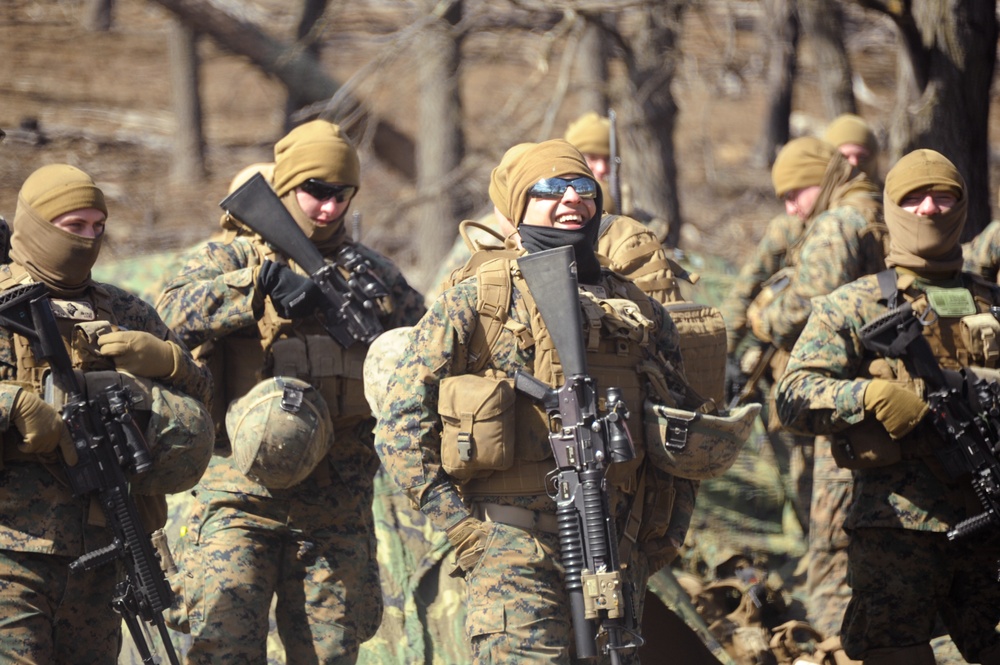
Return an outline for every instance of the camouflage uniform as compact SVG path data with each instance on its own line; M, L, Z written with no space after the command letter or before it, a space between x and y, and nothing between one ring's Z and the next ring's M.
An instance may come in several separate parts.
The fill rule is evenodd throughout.
M554 520L554 502L544 491L544 483L509 494L480 493L475 483L504 482L499 471L482 481L459 482L443 470L438 390L443 379L464 374L466 350L477 321L477 278L468 279L442 294L412 332L409 344L391 382L376 435L377 449L389 474L439 529L445 530L493 505L510 507L543 525ZM517 652L519 663L533 660L568 663L572 639L567 597L558 555L558 535L549 527L514 526L500 521L486 521L489 538L476 566L467 572L466 627L475 662L506 662ZM537 341L543 332L531 324L537 317L516 288L508 311L509 322L492 348L486 368L497 376L511 377L519 370L535 374L536 344L524 345L529 335L514 332L524 324ZM633 550L629 558L632 579L643 588L650 568L646 556L655 556L654 569L670 558L682 541L690 519L697 483L673 478L676 495L667 531L659 534L660 539ZM541 431L519 432L513 471L535 466L541 475L551 467L551 454L543 423ZM657 334L650 345L677 369L682 368L676 329L658 306L653 305ZM614 494L613 509L621 518L634 479L619 478L623 491ZM614 294L622 287L604 277L604 287ZM496 493L500 485L483 485ZM640 432L633 430L636 441L642 441ZM671 482L669 475L659 481ZM517 402L528 399L518 395Z
M929 643L938 612L968 661L977 662L991 650L994 663L1000 643L995 628L1000 618L1000 589L995 576L997 549L976 541L948 541L944 532L969 515L967 507L977 505L966 482L945 481L930 452L940 439L930 424L922 423L898 441L904 459L891 464L854 471L853 498L844 524L850 535L848 579L854 592L843 621L841 636L847 654L856 659L874 651ZM779 385L778 402L783 422L795 430L836 436L847 427L865 420L864 395L872 375L892 379L908 377L901 360L877 359L860 345L858 330L888 310L876 276L871 274L815 300L812 314L792 354L787 371ZM938 286L963 286L974 293L979 311L1000 301L1000 289L966 276L960 281ZM898 285L908 299L918 298L925 289L911 278L900 278ZM958 320L941 317L924 335L935 335ZM938 355L944 367L955 367L955 360Z
M372 480L378 466L372 443L372 423L358 382L334 373L331 378L310 377L311 368L301 368L302 377L320 389L331 409L334 431L330 452L305 481L287 489L268 489L244 476L234 465L224 440L195 492L191 520L177 557L184 601L179 623L187 622L194 641L187 655L189 662L219 662L225 658L253 662L264 661L271 597L277 594L277 628L289 662L355 660L359 644L374 634L382 612L372 519ZM225 349L224 357L238 366L225 369L228 382L243 378L243 385L227 385L222 407L248 391L259 378L276 374L274 344L287 339L334 344L313 317L289 322L272 313L261 319L261 307L270 308L256 288L252 274L265 256L281 259L256 236L240 235L225 242L209 242L192 253L178 276L169 283L157 307L189 345ZM361 245L354 246L388 287L392 313L382 320L386 328L413 323L424 311L423 300L388 259ZM359 372L365 350L356 345L342 354L340 371L352 377ZM274 331L266 327L265 321L279 326Z
M0 421L5 434L0 499L0 606L6 623L0 641L0 659L12 662L116 663L121 637L121 617L107 606L114 595L118 572L115 565L103 565L89 571L70 572L69 563L85 553L110 543L99 507L88 498L74 499L56 458L23 453L17 448L21 438L10 419L11 408L19 388L40 391L19 369L19 337L0 328ZM151 385L157 394L170 392L171 422L159 422L159 414L146 432L148 440L155 445L155 434L173 426L203 432L209 425L207 412L197 404L209 400L212 380L205 369L195 364L184 350L185 367L178 372L176 382L164 378ZM180 344L149 304L111 285L95 283L75 300L87 302L110 322L127 330L143 331ZM71 336L73 320L60 319L65 342L74 349L75 366L89 371L114 369L112 361L81 363L80 335ZM166 515L162 495L136 497L143 516ZM15 264L0 268L0 283L12 283L24 270ZM190 487L204 466L194 461L194 475L183 487ZM162 521L146 520L149 531L163 526ZM160 453L154 445L154 460Z
M805 228L805 222L797 216L781 213L768 222L763 235L750 258L741 268L720 308L726 323L728 353L733 354L748 332L746 316L747 308L760 291L762 284L786 265L789 249L795 244Z
M1000 268L1000 220L994 220L970 242L963 246L963 255L965 259L964 269L980 276L989 281L997 282Z

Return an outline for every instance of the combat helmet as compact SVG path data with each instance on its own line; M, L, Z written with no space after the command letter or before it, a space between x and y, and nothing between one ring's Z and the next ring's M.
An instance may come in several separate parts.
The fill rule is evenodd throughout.
M406 339L412 327L407 326L392 329L384 332L375 339L368 349L363 368L364 394L374 415L378 417L384 402L389 379L393 373L406 345Z
M680 477L701 480L718 477L731 467L749 436L753 423L761 408L760 403L746 403L727 413L717 416L671 408L646 399L644 418L648 454L651 462L659 468Z
M259 383L246 394L231 404L226 415L226 429L231 442L233 463L244 475L270 489L286 489L300 483L310 474L329 451L333 436L333 427L327 404L315 388L300 379L281 376L267 379Z

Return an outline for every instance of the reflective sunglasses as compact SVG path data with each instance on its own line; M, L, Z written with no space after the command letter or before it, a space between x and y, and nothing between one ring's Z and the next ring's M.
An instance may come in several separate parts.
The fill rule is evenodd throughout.
M353 197L357 190L356 186L344 185L332 185L313 178L307 180L298 187L311 196L319 201L325 201L334 197L339 204Z
M597 184L593 179L585 177L579 177L574 179L548 178L538 181L529 191L529 196L544 199L561 199L565 194L568 188L572 187L580 198L587 199L595 199L597 195Z

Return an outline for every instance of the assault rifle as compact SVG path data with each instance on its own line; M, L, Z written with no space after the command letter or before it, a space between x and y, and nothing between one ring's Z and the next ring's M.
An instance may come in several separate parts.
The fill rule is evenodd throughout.
M771 361L777 349L773 342L761 342L754 337L750 343L758 345L761 350L746 380L730 401L726 408L730 411L749 400L756 390L759 383L770 366ZM783 268L763 282L759 295L767 290L771 295L770 303L789 286L791 277L791 269Z
M174 597L161 566L159 557L140 519L125 473L141 474L152 466L147 443L133 417L131 392L128 388L111 386L99 394L86 398L74 372L71 360L58 329L45 285L39 282L14 287L0 294L0 325L29 339L36 359L48 361L53 384L67 396L60 413L70 433L79 460L74 466L62 463L74 497L94 497L102 508L112 543L84 554L69 565L71 571L88 570L117 561L123 563L124 577L117 584L110 606L125 620L143 663L155 663L139 619L156 625L171 665L179 665L162 614L163 610L172 605Z
M934 452L945 471L954 480L969 478L984 512L960 522L947 533L949 540L969 535L990 525L1000 526L1000 462L997 458L1000 447L1000 383L976 377L971 370L948 371L941 368L922 332L923 327L932 324L936 315L929 307L922 316L914 311L908 302L865 325L859 332L861 341L865 348L883 357L901 358L910 375L925 380L927 388L926 398L931 421L945 443Z
M620 174L621 158L619 153L617 137L617 128L616 113L613 109L609 109L608 115L610 124L609 143L609 188L611 196L614 201L614 210L620 214L623 212L623 205L621 197L621 189Z
M521 371L515 375L515 388L542 403L550 422L549 439L557 467L551 477L559 533L560 555L565 571L577 658L596 658L599 635L607 634L606 650L614 665L618 664L620 650L636 648L642 644L632 594L636 591L623 581L614 516L610 512L605 476L610 464L632 460L636 454L625 423L629 413L617 388L606 389L606 415L599 416L596 383L587 374L577 282L571 247L563 247L522 256L517 262L558 353L566 379L563 386L556 389ZM624 644L623 633L636 639Z
M320 320L329 335L346 349L358 341L369 345L384 329L378 317L378 301L388 295L387 287L371 270L370 264L353 246L347 245L342 248L332 263L327 263L318 249L300 228L263 176L259 172L222 201L220 207L261 236L267 242L300 265L310 276L325 296L325 303L317 312Z

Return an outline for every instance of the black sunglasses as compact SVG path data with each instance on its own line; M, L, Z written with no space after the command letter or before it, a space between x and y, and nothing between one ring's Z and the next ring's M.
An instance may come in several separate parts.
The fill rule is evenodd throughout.
M565 194L568 188L572 187L579 197L585 199L595 199L597 195L597 184L592 178L580 177L574 179L548 178L538 181L528 192L531 197L546 199L561 199Z
M325 201L334 197L339 204L348 199L352 198L357 191L357 187L349 185L332 185L314 178L306 180L298 187L311 196L319 201Z

